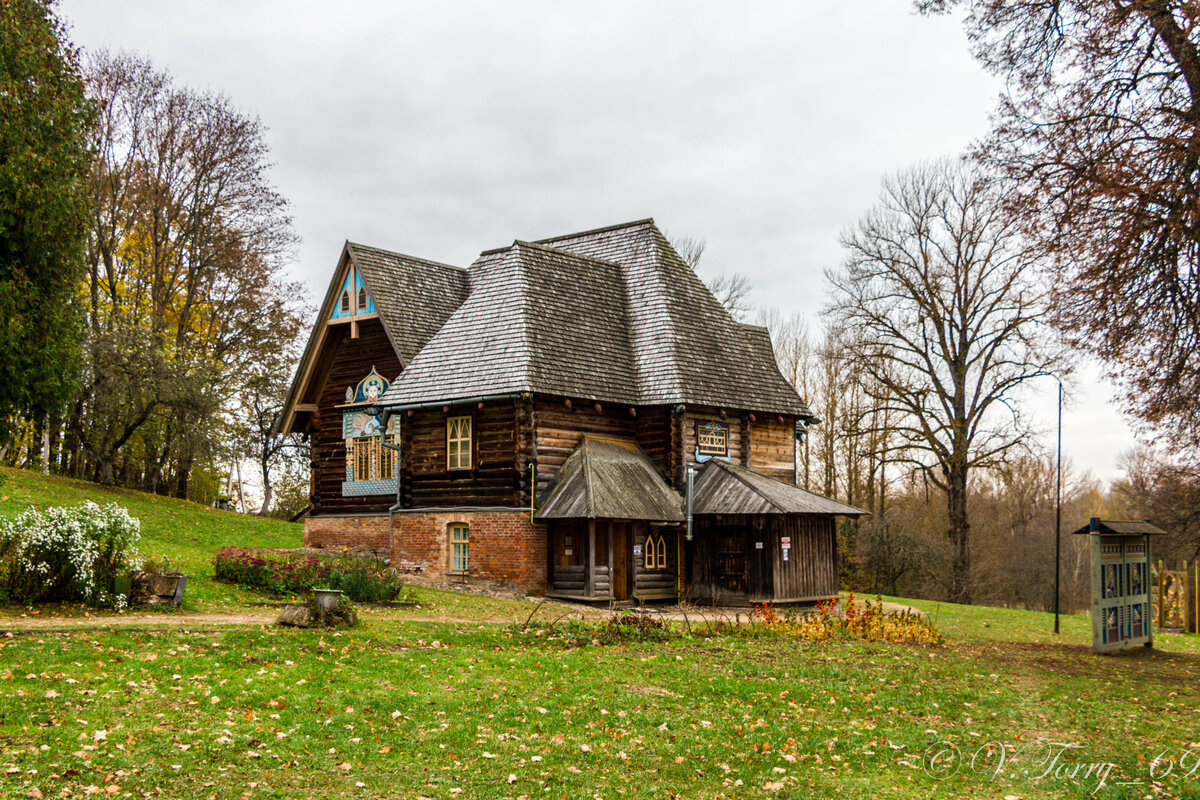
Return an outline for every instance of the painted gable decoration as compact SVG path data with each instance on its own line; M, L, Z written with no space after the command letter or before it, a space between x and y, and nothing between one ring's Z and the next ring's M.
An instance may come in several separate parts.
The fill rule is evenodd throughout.
M372 299L366 289L358 271L352 264L348 269L340 292L331 314L331 319L340 319L363 314L375 314L377 310Z
M348 387L346 394L347 404L376 404L389 387L389 382L372 367L371 372L353 388ZM343 413L343 439L349 439L381 435L380 419L367 414L362 410L348 410ZM397 418L393 417L389 426L392 428Z
M351 391L348 387L347 394L347 404L365 404L378 403L389 386L389 381L379 374L373 365L371 372Z

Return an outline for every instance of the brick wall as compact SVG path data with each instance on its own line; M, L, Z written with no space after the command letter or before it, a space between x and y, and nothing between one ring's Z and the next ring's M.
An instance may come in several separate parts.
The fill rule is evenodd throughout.
M381 555L387 554L389 542L388 516L385 514L369 516L308 516L304 522L304 545L310 547L346 548L353 547L370 547Z
M455 522L469 525L469 576L519 585L530 593L543 593L546 589L547 540L545 526L531 524L528 511L508 511L445 511L396 512L393 518L393 540L392 563L398 566L419 567L423 573L433 576L446 576L450 562L449 526Z

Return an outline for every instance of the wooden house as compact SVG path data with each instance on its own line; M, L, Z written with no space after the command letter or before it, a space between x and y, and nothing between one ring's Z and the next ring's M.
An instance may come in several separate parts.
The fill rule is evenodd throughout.
M777 369L767 331L732 319L649 219L636 222L486 251L466 270L347 242L289 395L280 429L309 435L312 442L312 512L305 524L305 542L313 546L367 545L389 555L393 563L438 576L516 582L530 591L586 601L671 600L684 596L710 602L812 601L837 591L835 517L864 512L796 487L796 435L816 419ZM694 475L690 525L687 518L689 471Z

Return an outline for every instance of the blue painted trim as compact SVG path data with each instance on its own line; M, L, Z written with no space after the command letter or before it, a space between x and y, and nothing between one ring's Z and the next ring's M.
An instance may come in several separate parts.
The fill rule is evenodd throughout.
M394 478L389 480L347 481L342 483L342 497L350 497L369 496L395 494L397 487L397 482Z

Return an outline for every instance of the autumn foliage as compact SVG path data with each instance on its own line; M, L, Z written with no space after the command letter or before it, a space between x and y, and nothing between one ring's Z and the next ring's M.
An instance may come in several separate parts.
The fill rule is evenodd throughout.
M943 644L943 637L926 617L911 611L887 611L880 601L859 603L851 592L843 604L837 596L817 604L813 612L796 615L782 613L771 603L757 604L751 614L751 627L761 630L814 642L825 642L843 639L853 639L934 646Z

